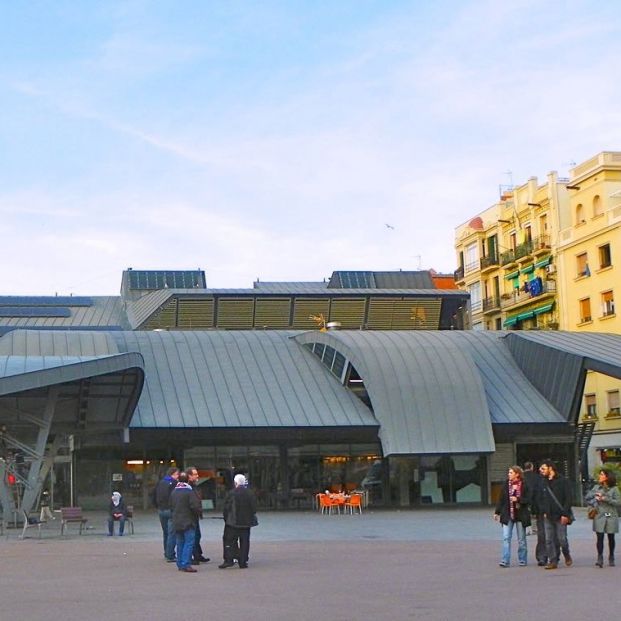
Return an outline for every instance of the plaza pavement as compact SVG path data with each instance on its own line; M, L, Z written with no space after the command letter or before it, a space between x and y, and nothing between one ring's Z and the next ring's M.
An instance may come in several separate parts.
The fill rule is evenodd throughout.
M443 621L454 620L544 619L548 621L598 618L607 610L614 610L621 568L594 568L594 536L583 509L576 509L577 522L568 529L575 565L548 572L534 565L535 536L529 537L529 567L498 568L501 527L491 519L492 508L460 508L456 509L370 510L361 515L323 515L313 512L259 513L259 526L253 529L249 570L216 568L221 559L222 520L206 519L202 521L204 553L213 559L195 574L184 574L163 560L160 528L155 511L135 515L135 535L107 538L104 513L87 513L91 527L80 537L74 524L61 540L57 523L47 524L39 541L35 529L28 529L28 539L18 540L21 530L9 529L0 540L0 621L92 621L116 619L143 621L315 620L354 621L371 619Z

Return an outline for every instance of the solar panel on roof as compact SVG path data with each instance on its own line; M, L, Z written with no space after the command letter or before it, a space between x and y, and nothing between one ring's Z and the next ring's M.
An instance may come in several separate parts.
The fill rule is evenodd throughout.
M181 289L207 288L203 270L181 271L159 271L129 270L129 279L130 289L139 290L156 290L168 288Z
M0 307L4 307L8 306L12 307L23 306L29 307L42 306L50 306L54 307L71 306L88 307L93 306L93 301L91 297L76 296L0 296Z
M373 273L369 271L339 271L338 274L340 282L342 288L375 288Z
M49 306L45 307L28 307L24 306L14 307L8 307L0 307L0 317L70 317L71 313L70 309L65 307L53 307Z

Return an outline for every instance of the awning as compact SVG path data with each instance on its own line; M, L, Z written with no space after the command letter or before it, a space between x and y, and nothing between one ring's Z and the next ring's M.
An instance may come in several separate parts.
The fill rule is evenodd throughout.
M521 274L528 274L533 272L535 268L536 267L532 264L520 269L519 272Z
M518 320L517 315L516 315L508 317L503 324L505 327L514 325L516 324Z
M505 279L507 280L511 280L519 277L519 271L517 270L505 275Z
M529 310L521 313L516 316L516 320L519 321L532 318L535 314L533 310Z
M552 255L550 255L543 259L542 259L534 264L534 268L539 268L544 267L550 264L552 260Z
M547 304L534 309L532 311L534 315L537 315L551 311L554 305L554 302Z

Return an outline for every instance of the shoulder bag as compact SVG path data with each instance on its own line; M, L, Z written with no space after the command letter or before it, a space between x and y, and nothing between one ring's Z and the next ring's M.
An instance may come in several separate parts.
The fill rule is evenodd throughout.
M549 485L546 485L546 488L550 495L557 505L561 511L562 513L563 509L563 508L561 504L558 500L554 493L551 489ZM575 520L575 517L571 508L570 506L569 513L568 520L569 520L567 525L571 525Z

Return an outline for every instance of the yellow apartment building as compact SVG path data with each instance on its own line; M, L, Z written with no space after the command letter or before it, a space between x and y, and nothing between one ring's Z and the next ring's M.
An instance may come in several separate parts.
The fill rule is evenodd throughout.
M471 328L476 329L559 329L557 291L557 276L554 258L554 244L559 228L559 212L567 210L568 200L565 180L559 180L556 172L550 172L545 184L539 185L536 176L523 185L502 192L499 202L457 227L455 244L458 266L455 274L456 284L471 293Z
M576 166L571 170L567 190L569 194L569 209L563 215L558 237L556 257L560 300L559 316L560 328L564 330L621 333L621 315L616 312L617 301L621 296L621 152L602 152L594 157ZM581 422L594 422L595 428L589 451L589 465L595 466L607 461L621 462L621 438L620 381L595 372L589 372L585 386Z

